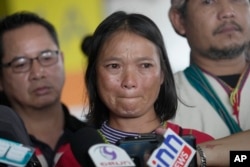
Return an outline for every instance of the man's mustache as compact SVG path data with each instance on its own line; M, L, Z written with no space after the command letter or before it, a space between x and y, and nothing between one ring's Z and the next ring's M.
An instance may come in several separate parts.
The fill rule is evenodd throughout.
M236 31L242 32L243 30L241 26L237 23L234 21L230 21L232 22L225 22L221 25L218 27L217 27L213 33L213 35L216 35L221 33L221 31L222 33L224 29L227 29L227 27L231 27L230 28L235 30Z

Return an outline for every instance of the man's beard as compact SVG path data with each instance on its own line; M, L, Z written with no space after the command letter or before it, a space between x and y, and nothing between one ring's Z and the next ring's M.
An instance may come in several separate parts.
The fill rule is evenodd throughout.
M204 54L202 55L204 55L208 58L212 59L213 60L230 59L236 58L236 57L240 56L243 52L247 51L250 46L250 42L247 42L242 45L238 45L231 47L221 49L215 48L217 47L212 47Z

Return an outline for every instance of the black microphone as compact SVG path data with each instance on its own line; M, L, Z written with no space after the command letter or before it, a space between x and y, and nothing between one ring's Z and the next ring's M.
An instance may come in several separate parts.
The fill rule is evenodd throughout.
M88 153L88 149L89 150L91 146L96 145L94 144L104 143L104 141L101 136L96 129L88 127L85 127L75 132L70 141L70 143L71 149L76 159L80 164L81 166L88 167L95 167L95 166L90 157Z
M27 145L31 144L31 142L23 123L23 122L19 116L13 110L6 106L0 105L0 116L1 114L0 121L0 137L3 138L21 143Z
M79 130L74 134L70 143L72 151L75 157L80 164L85 167L93 167L97 166L98 167L102 166L109 167L135 167L134 163L126 152L126 151L119 147L113 144L109 144L104 142L104 140L101 135L97 130L89 127L86 127Z
M3 105L0 105L0 136L2 147L4 146L7 148L9 144L9 152L14 147L10 147L10 146L14 146L12 144L16 145L16 149L24 149L24 151L27 145L27 148L31 148L31 141L28 134L26 129L22 120L19 116L18 114L8 107ZM41 165L35 154L32 154L26 166L29 167L41 167ZM4 161L4 163L0 164L0 166L9 165L9 164ZM23 147L20 146L24 145L23 146ZM10 154L12 153L8 152Z

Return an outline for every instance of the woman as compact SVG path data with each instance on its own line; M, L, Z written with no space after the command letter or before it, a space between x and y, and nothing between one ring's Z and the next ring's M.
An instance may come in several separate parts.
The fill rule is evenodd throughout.
M212 140L211 136L195 130L181 128L180 126L168 122L169 119L173 118L176 112L177 104L177 95L175 89L175 85L171 68L167 55L163 39L159 29L152 20L145 16L140 14L127 14L121 10L112 14L103 21L97 28L93 35L89 56L89 63L87 68L85 80L88 92L89 102L89 111L87 118L89 123L99 130L104 140L109 143L114 144L122 138L129 136L136 136L146 133L155 133L155 129L161 127L170 128L180 135L185 135L190 134L195 136L197 143Z
M165 121L172 118L175 114L177 106L177 97L171 68L167 56L163 39L159 30L155 24L148 18L139 14L127 14L123 12L116 12L111 15L102 22L97 28L93 36L88 66L85 79L89 97L89 113L87 117L90 123L103 132L103 135L113 143L117 141L113 133L111 138L104 132L103 128L111 127L124 133L123 137L132 135L133 136L139 133L146 133L153 132L158 126L173 126L179 129L179 127Z

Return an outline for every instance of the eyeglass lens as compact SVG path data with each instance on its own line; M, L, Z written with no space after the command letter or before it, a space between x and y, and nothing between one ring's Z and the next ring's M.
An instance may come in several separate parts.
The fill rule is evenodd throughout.
M59 51L45 51L47 52L43 52L38 56L34 58L20 57L11 62L11 68L12 68L14 72L25 72L29 70L30 70L31 67L34 59L37 59L40 64L40 65L45 66L49 66L54 64L58 61L58 57Z

